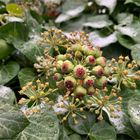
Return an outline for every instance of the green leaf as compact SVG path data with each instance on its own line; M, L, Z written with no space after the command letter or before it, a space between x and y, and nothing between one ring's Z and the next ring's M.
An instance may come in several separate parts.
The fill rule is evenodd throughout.
M118 42L123 46L129 49L133 49L133 45L135 45L136 44L134 40L130 37L126 35L122 35L118 33L117 36Z
M78 124L74 124L73 119L72 117L69 117L68 122L71 129L75 131L75 132L79 134L84 135L88 134L90 132L90 128L92 127L95 122L95 115L92 113L88 112L84 112L84 116L85 114L87 118L85 119L84 119L80 117L78 117Z
M28 58L31 62L35 63L36 61L36 57L39 56L43 55L44 50L44 46L40 46L35 40L30 40L27 42L16 42L15 40L14 45L14 47L17 49Z
M130 120L132 125L136 131L139 136L140 139L139 129L140 131L140 95L135 95L134 97L133 95L133 99L132 97L128 102L128 112L130 116Z
M27 119L24 115L23 113L18 110L17 110L12 106L6 103L5 101L1 100L0 101L0 139L12 139L26 127L29 123Z
M24 15L24 11L23 11L22 7L14 3L9 3L11 4L7 4L6 7L7 12L11 15L22 17Z
M137 61L138 65L140 65L140 44L135 44L137 45L132 46L132 49L131 54L133 59Z
M70 140L70 138L68 136L66 129L62 124L60 127L60 131L59 140Z
M0 98L4 99L6 102L12 105L13 105L14 102L16 98L15 97L15 93L12 91L13 90L8 87L0 85Z
M123 26L120 25L113 27L121 33L121 34L126 35L132 38L135 42L140 43L140 39L139 41L140 35L140 22L139 21L135 21L137 22L132 22L134 23L130 24Z
M0 84L3 85L7 83L15 77L18 73L20 68L19 64L13 61L12 61L8 62L8 63L4 65L0 65Z
M95 16L91 17L93 16L87 17L87 22L83 23L83 26L87 27L96 28L98 29L110 26L114 23L110 20L109 19L108 15L98 15L96 16Z
M75 133L71 135L70 134L69 139L72 140L81 140L81 136Z
M28 36L28 29L23 23L17 22L11 22L5 25L0 27L0 38L7 39L9 42L10 40L12 44L13 42L13 40L25 40L23 41L27 40Z
M19 81L20 81L20 85L21 87L25 86L28 82L33 82L35 80L36 76L36 74L33 68L25 68L21 69L18 75Z
M119 13L116 18L118 23L119 24L124 25L131 24L133 21L134 15L129 13Z
M125 3L125 4L129 3L133 3L138 6L140 6L140 1L138 0L126 0Z
M46 112L41 112L34 114L33 114L28 118L30 122L30 124L14 139L19 140L29 140L27 139L34 140L58 140L59 136L59 122L56 115L54 115L54 113L47 110L44 111Z
M95 32L91 32L89 35L89 39L92 43L95 47L96 46L101 47L99 48L105 47L113 43L117 42L116 33L116 32L113 33L108 36L105 37L101 35L98 31L93 31Z
M113 12L116 6L117 2L117 0L105 0L107 1L103 0L95 0L96 3L100 6L104 6L108 8L110 12L110 14Z
M116 140L116 132L114 127L110 125L106 122L105 121L101 121L99 122L94 124L90 131L89 135L90 139L91 140Z

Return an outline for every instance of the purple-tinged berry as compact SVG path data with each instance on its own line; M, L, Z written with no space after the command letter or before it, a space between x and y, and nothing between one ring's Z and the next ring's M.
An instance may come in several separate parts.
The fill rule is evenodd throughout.
M89 76L85 78L84 81L84 85L86 88L90 87L94 85L94 79L91 77Z
M61 69L62 73L68 73L72 71L74 67L74 66L71 61L67 60L63 62Z
M77 65L74 69L74 76L77 78L81 79L85 78L87 74L86 69L86 68L81 65Z
M92 72L93 74L99 77L103 76L104 74L104 70L102 66L98 65L98 66L93 67Z
M74 92L74 95L78 98L80 98L86 95L87 91L86 89L81 86L77 86Z
M86 57L85 61L87 65L95 65L96 64L96 60L95 60L94 56L90 55Z
M56 81L60 81L62 79L62 75L59 73L55 73L53 77L54 80Z
M98 57L96 60L96 62L97 64L102 66L103 68L106 64L106 59L103 57Z
M65 76L64 83L64 84L67 89L71 89L75 88L76 84L76 82L75 78L71 76L67 76L66 78Z

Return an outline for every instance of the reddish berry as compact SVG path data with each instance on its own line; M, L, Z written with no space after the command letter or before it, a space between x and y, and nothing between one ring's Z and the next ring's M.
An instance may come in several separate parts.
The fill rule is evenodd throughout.
M86 72L86 68L81 65L77 65L74 69L74 75L76 78L80 78L81 79L85 77L87 73Z
M56 81L60 81L62 79L62 75L59 73L55 73L53 77L54 80Z
M96 63L99 65L103 66L103 68L106 64L106 59L103 57L99 57L96 59Z
M98 65L98 66L93 67L92 72L93 74L100 77L104 75L104 70L103 70L102 66Z
M74 93L76 97L80 98L81 97L85 96L87 92L87 90L81 86L77 86Z
M90 65L94 65L96 62L94 56L90 55L88 56L87 56L85 60L86 64Z
M91 96L94 94L95 90L93 86L92 86L88 88L88 95Z
M63 73L68 73L72 71L74 67L74 65L72 64L73 63L68 60L67 60L63 62L62 67L61 69Z
M65 76L64 83L65 87L68 89L72 89L76 86L76 82L75 78L71 76L67 76L66 78Z
M85 78L84 81L84 86L87 88L94 85L94 79L91 77L89 76Z

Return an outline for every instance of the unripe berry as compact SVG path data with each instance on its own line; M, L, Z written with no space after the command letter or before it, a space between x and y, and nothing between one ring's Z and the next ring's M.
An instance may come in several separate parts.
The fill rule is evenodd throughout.
M103 66L98 65L98 66L93 67L92 72L93 74L99 77L103 76L104 75L104 71L102 67Z
M74 46L73 44L71 48L74 52L78 51L82 51L83 50L83 46L82 46L79 44L74 44Z
M56 62L56 68L57 70L61 70L63 62L64 61L60 60Z
M89 76L85 78L84 81L84 85L86 88L90 87L94 85L94 79L91 77Z
M104 66L104 75L108 76L109 75L111 74L111 69L110 68L106 66L105 68Z
M75 88L76 84L76 82L75 78L71 76L67 76L66 78L65 76L64 83L64 84L67 89L71 89Z
M85 61L87 65L95 65L96 63L94 56L90 55L86 57Z
M94 94L95 90L93 86L92 86L88 88L88 95L91 96Z
M60 53L57 57L57 60L64 60L62 61L66 60L66 56L61 54Z
M102 51L98 48L94 48L95 55L94 56L98 58L98 57L102 56Z
M106 86L107 82L107 78L104 76L102 76L102 77L96 80L96 86L99 88L104 88Z
M87 71L86 73L86 68L81 65L77 65L74 69L74 75L77 79L78 78L82 79L86 77Z
M58 89L64 89L64 81L62 80L58 82L56 82L56 87L57 85Z
M81 51L77 51L75 52L75 56L77 59L81 59L83 55L82 55Z
M81 86L77 86L74 93L77 98L79 98L85 96L87 92L87 90Z
M59 73L55 73L53 77L54 80L56 81L60 81L62 79L62 75Z
M61 70L63 73L68 73L72 71L74 67L74 66L71 61L67 60L65 61L64 61L62 65Z
M106 64L106 59L103 57L98 57L96 60L96 62L97 64L102 66L103 68Z

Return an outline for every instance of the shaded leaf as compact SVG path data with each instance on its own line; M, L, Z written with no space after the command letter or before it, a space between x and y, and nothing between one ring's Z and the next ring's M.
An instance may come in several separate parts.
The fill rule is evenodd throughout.
M101 121L99 122L94 124L90 131L89 135L90 139L91 140L116 140L116 132L114 127L110 125L106 122L105 121Z
M20 81L20 85L21 87L25 86L28 82L33 82L35 80L36 76L36 74L33 68L25 68L21 69L18 75L19 81Z
M137 5L138 6L140 6L140 1L138 0L126 0L125 3L125 4L129 3L133 3Z
M8 63L4 65L0 65L0 84L3 85L7 83L15 77L18 73L20 68L19 64L13 61L12 61L8 62Z

